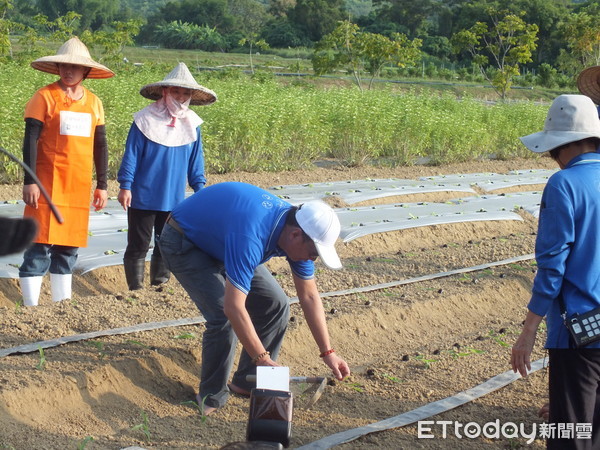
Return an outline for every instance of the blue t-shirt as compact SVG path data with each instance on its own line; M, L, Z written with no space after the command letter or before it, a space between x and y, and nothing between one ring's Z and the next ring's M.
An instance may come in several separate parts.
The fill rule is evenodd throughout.
M131 126L126 143L125 151L117 177L121 189L131 190L132 199L131 208L156 211L170 211L185 198L186 181L192 188L196 192L204 187L206 180L204 173L204 159L200 127L197 128L197 139L192 143L175 147L168 147L149 140L139 129L134 122Z
M269 192L253 185L236 182L226 182L207 187L187 198L172 210L173 216L189 240L212 257L224 263L227 279L239 290L248 294L255 269L261 264L276 256L288 256L276 245L284 227L286 215L293 206ZM310 279L314 277L314 261L292 261L288 259L290 266L295 275L303 279Z
M584 313L600 306L600 153L587 153L573 158L565 168L551 176L543 192L535 251L538 267L528 308L537 315L546 316L548 333L546 344L546 348L569 348L569 333L560 315L558 297L561 293L565 302L568 316L577 313ZM590 348L600 348L600 341L588 346Z

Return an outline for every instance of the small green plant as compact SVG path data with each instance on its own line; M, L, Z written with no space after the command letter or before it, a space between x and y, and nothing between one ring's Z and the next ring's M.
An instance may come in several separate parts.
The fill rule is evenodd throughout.
M174 336L174 339L194 339L197 337L195 333L184 333Z
M136 425L131 428L133 432L134 431L141 430L144 434L146 438L148 441L151 439L151 435L149 429L149 421L148 416L145 411L142 410L140 414L142 419L142 422Z
M400 379L392 375L385 373L381 375L387 379L396 383L401 383L404 382Z
M495 342L504 347L508 347L510 345L504 341L505 333L500 333L502 334L497 333L492 330L490 330L489 334L488 332L488 337L492 338Z
M449 351L451 357L456 359L461 357L465 357L474 354L481 354L485 353L485 351L472 348L467 348L463 351L460 351L453 349Z
M364 385L363 387L360 383L354 382L344 382L345 385L358 392L364 392Z
M208 417L208 416L204 414L204 409L206 397L203 397L201 403L199 403L196 401L192 400L186 401L181 403L181 405L189 405L197 409L201 416L201 423L207 422L206 421Z
M95 347L98 351L98 357L101 361L106 355L106 353L104 350L104 343L100 341L90 341L86 342L86 345Z
M15 302L15 314L21 314L22 312L23 303L23 299L21 298Z
M95 439L91 436L86 436L82 441L78 443L77 449L79 450L83 450L86 448L87 444L94 440Z
M145 348L151 348L147 345L142 343L142 342L135 340L127 340L126 342L127 344L136 345Z
M415 359L424 363L426 369L428 369L430 368L432 363L436 362L439 360L432 358L427 358L423 355L418 355L414 357L416 358Z
M41 346L38 346L39 356L39 360L37 365L36 366L37 369L40 370L44 370L46 365L47 359L46 361L44 350Z

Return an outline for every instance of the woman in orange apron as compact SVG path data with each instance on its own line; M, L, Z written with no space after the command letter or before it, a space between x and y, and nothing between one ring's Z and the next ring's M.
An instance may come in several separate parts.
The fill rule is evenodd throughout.
M23 191L23 199L26 205L24 215L35 219L39 225L39 231L33 245L26 251L19 273L24 306L37 306L43 277L49 271L53 302L71 298L72 269L77 259L77 248L87 246L91 183L93 166L95 165L97 181L92 204L96 210L102 209L107 203L107 166L108 158L103 107L101 100L81 85L85 78L108 78L114 75L111 70L91 59L88 48L75 36L62 45L56 55L39 58L31 64L34 69L59 75L59 80L37 91L26 105L24 117L26 123L23 150L23 160L33 169L64 218L62 225L52 215L49 205L40 194L40 189L26 173Z

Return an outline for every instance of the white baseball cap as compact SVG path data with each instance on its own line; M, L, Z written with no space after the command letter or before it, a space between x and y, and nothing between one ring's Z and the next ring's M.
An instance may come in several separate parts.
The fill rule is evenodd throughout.
M341 269L342 265L339 257L335 249L335 243L341 231L341 226L338 218L333 209L323 202L319 201L311 201L302 205L296 213L296 220L303 231L312 239L323 262L326 266L332 269Z
M555 98L548 112L545 122L543 131L520 137L523 144L530 150L536 153L546 152L567 144L588 138L600 138L600 122L597 109L591 99L584 95L569 95L565 94Z

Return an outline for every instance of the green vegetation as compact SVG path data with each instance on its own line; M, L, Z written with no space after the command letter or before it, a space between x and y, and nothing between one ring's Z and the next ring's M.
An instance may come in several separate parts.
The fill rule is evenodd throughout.
M412 89L401 91L393 84L386 84L368 92L361 92L358 88L287 84L248 76L238 70L225 75L219 72L202 72L194 74L198 81L216 92L220 100L213 105L196 109L205 122L202 129L208 173L225 173L235 171L279 171L305 167L322 158L335 158L351 166L375 161L392 165L412 165L420 158L427 158L431 164L465 161L493 155L497 158L529 157L530 153L520 143L518 137L537 130L544 119L548 107L529 102L488 104L466 95L459 100L451 93L433 94L429 91ZM162 79L172 67L163 65L149 65L124 69L113 78L105 80L86 80L85 85L102 99L105 110L109 148L109 168L111 178L116 175L133 114L148 104L148 100L139 95L140 86ZM0 124L0 145L19 157L23 136L23 110L27 101L39 87L54 81L55 77L16 63L4 64L0 77ZM16 182L20 181L20 168L6 158L0 170L0 182Z

